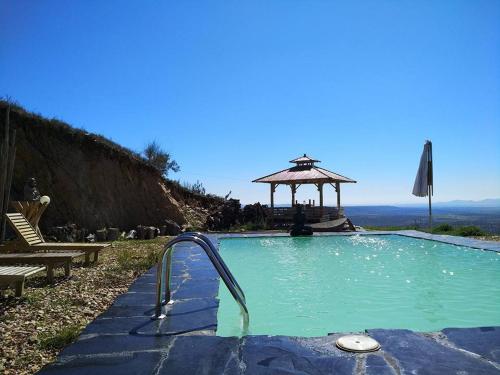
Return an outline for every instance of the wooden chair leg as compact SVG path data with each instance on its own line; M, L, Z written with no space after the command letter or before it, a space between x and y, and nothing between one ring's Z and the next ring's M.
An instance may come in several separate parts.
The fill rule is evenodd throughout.
M24 289L24 280L20 281L17 281L15 284L15 296L17 297L21 297L23 295Z
M64 264L65 275L66 277L70 277L71 275L71 262L69 261Z
M94 253L94 263L97 263L98 261L99 250L98 252L97 249Z
M89 266L90 264L90 252L86 252L85 255L85 259L84 266Z
M54 268L53 264L48 264L47 267L47 279L49 283L53 283L54 281Z

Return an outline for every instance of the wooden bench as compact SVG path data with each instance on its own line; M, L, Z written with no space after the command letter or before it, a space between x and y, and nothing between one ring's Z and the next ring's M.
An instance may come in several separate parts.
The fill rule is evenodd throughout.
M0 254L0 265L27 264L44 264L47 268L47 278L50 283L52 283L54 279L54 268L59 267L64 267L66 277L71 276L71 264L74 259L85 255L85 253L79 252L55 252L53 253L20 253Z
M45 270L45 267L10 267L0 266L0 286L9 286L14 284L16 297L21 297L24 291L24 284L27 277L35 274Z

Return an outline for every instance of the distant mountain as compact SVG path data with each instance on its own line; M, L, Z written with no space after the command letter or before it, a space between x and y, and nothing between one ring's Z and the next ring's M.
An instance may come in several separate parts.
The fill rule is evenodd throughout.
M344 206L345 215L350 218L354 225L383 227L392 226L414 226L425 227L428 222L428 208L425 206L406 206L402 207L388 206ZM455 226L475 225L490 233L500 234L500 206L480 206L474 201L471 205L446 205L433 207L433 221L435 225L446 223ZM448 204L454 204L454 202L445 202Z
M495 199L486 199L477 201L469 200L456 200L445 202L438 202L434 203L434 206L459 207L500 207L500 199L499 198Z
M433 202L433 207L458 207L456 208L463 207L485 207L500 208L500 198L495 198L491 199L487 199L475 201L473 200L455 200L444 202ZM420 207L427 206L427 203L419 203L417 204L395 204L395 206L402 207Z

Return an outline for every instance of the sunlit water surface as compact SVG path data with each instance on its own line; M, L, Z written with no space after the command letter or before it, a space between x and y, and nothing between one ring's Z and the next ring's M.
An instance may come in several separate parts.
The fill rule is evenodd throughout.
M500 253L486 251L394 235L352 236L234 238L221 240L220 247L221 254L245 292L250 313L250 334L310 336L318 336L333 332L361 331L370 328L404 328L419 331L435 331L447 327L470 327L500 325ZM241 336L241 317L237 306L222 281L219 290L220 306L218 312L218 336Z

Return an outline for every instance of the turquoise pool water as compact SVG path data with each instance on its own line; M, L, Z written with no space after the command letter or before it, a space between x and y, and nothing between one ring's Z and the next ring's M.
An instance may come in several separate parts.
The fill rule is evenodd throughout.
M500 325L500 253L481 250L395 235L347 236L239 238L223 239L220 243L221 254L245 292L250 313L250 334L306 336L320 336L332 332L359 331L370 328L404 328L419 331L434 331L447 327L470 327ZM217 334L221 336L241 336L239 309L222 282L219 289L220 302Z

